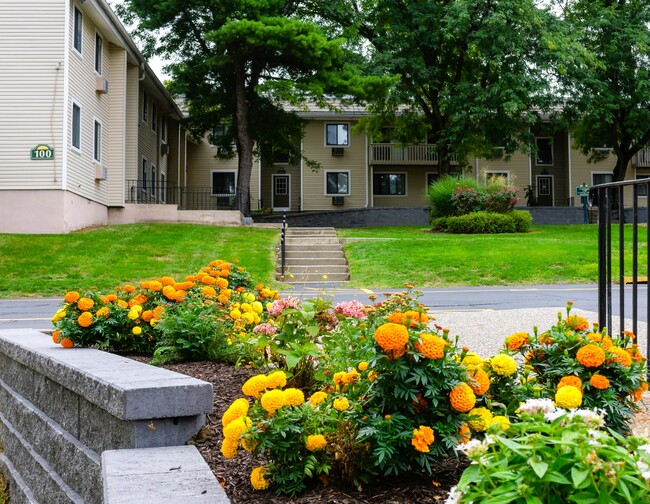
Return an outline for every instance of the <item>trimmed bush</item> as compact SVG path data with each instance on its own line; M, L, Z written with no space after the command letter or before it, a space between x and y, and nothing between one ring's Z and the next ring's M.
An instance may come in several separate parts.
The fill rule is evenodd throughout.
M529 211L523 210L513 210L509 215L514 219L515 223L515 232L521 233L525 233L530 231L532 224L532 216Z
M515 233L515 221L510 215L504 214L485 212L474 212L472 213L456 217L449 217L446 224L447 232L455 234L488 234L511 233Z

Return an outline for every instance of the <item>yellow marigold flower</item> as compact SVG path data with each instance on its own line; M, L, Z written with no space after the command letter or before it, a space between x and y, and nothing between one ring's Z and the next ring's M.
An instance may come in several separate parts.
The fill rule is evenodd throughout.
M478 407L480 408L475 408L469 411L470 420L468 422L470 429L474 432L484 432L491 424L493 420L493 414L487 408L483 407Z
M557 389L567 386L572 386L578 389L578 390L582 390L583 381L577 376L570 375L568 376L562 377L560 381L557 385Z
M359 363L357 367L358 367L359 371L363 372L367 370L369 365L369 363L365 361L363 361Z
M529 334L525 332L516 332L506 338L505 342L507 347L509 351L515 351L519 350L522 346L530 343Z
M136 326L132 328L132 333L137 336L138 335L142 334L142 329L140 326Z
M242 316L242 315L241 311L237 308L234 309L230 311L230 316L232 319L237 320L241 318Z
M261 396L260 403L263 409L270 414L274 413L278 409L285 405L285 396L283 391L278 389L274 389L266 392Z
M253 313L249 312L246 312L242 314L241 319L245 324L249 325L255 322L255 317Z
M296 388L288 388L284 390L284 405L289 406L298 406L302 405L305 401L304 395L302 391Z
M415 349L429 359L438 359L444 357L444 353L447 343L444 339L432 334L422 333L415 345Z
M57 322L63 319L67 314L66 310L65 309L61 309L57 311L53 317L52 320L53 323Z
M344 378L347 373L344 371L340 371L333 374L333 382L337 385L341 385L345 382L343 382Z
M306 448L310 451L319 451L325 448L327 444L325 437L321 434L314 435L309 435L305 444Z
M79 326L84 327L89 327L93 322L93 316L90 312L86 311L85 311L77 319Z
M240 305L240 310L245 313L246 312L252 312L253 310L251 304L245 302Z
M403 350L409 340L408 331L404 325L393 323L385 323L377 328L375 332L374 339L381 348L387 352Z
M376 380L378 375L372 369L368 374L368 379L371 383L375 381Z
M131 320L136 320L139 316L138 312L134 311L135 310L130 310L127 315L127 317Z
M613 359L608 359L608 362L617 362L625 367L630 367L632 362L632 358L630 354L624 350L618 347L613 346L607 351L615 356Z
M418 429L413 430L413 435L411 443L417 451L425 453L429 452L429 446L434 442L435 438L433 430L430 427L421 425Z
M576 331L585 330L589 328L589 322L583 317L575 315L570 315L565 321L568 327Z
M468 442L471 438L471 431L468 425L466 424L462 424L459 429L458 435L459 443L463 444Z
M338 398L333 401L333 406L336 410L341 411L347 410L349 407L349 402L347 398L345 397L340 397L342 398Z
M247 380L242 387L242 391L245 395L250 396L256 398L260 398L261 392L267 388L268 380L266 376L260 374L252 377Z
M633 394L635 402L639 402L643 397L643 396L648 390L648 383L643 381L638 389L634 390Z
M595 373L590 379L590 383L594 388L602 390L609 388L610 382L608 378L602 375Z
M80 297L80 296L79 292L75 291L70 291L65 293L64 300L68 303L75 303Z
M574 409L579 407L582 403L582 395L581 391L577 388L572 386L566 386L557 390L555 397L555 403L560 407L567 409Z
M501 376L509 376L513 374L517 371L517 361L508 355L504 354L498 354L490 359L490 363L493 371L497 374Z
M122 308L127 308L129 307L127 302L121 299L120 298L117 302L117 305Z
M263 312L263 307L262 303L258 301L253 301L255 302L251 303L252 308L255 313L260 314Z
M469 368L479 366L482 364L482 360L480 356L477 354L473 352L468 352L462 360L461 363L467 367Z
M493 417L492 422L490 425L498 424L500 427L502 431L508 430L511 426L510 421L508 417L502 415L498 415Z
M209 286L206 286L202 288L201 292L204 297L214 297L218 296L216 291L213 287Z
M77 307L82 311L86 311L91 309L94 305L95 304L93 300L89 298L85 297L81 297L77 302Z
M601 365L605 359L605 351L601 347L594 344L587 344L579 349L576 354L576 358L580 364L586 367L597 367Z
M360 374L354 369L346 373L344 373L342 380L343 384L350 384L354 382L359 380L360 376Z
M52 334L52 339L55 344L59 344L60 343L62 338L62 334L60 330L55 330Z
M269 374L266 381L266 387L271 389L274 388L278 388L285 387L287 382L286 375L284 371L279 370Z
M466 383L462 382L453 387L449 395L452 408L457 411L462 412L467 412L473 408L476 402L476 397L470 386Z
M320 391L318 391L311 395L309 399L309 403L313 406L317 406L323 402L327 397L327 393Z
M257 446L258 442L254 440L248 435L245 433L243 437L240 440L241 445L245 450L249 452L253 452Z
M64 338L60 340L60 344L65 348L72 348L74 347L74 343L71 339L67 338Z
M237 455L238 451L239 443L237 439L231 439L225 438L222 442L221 448L221 452L224 457L228 459L232 459Z
M259 466L254 469L251 473L250 480L252 485L255 490L266 490L269 486L269 482L266 478L267 474L265 467Z
M251 419L248 417L241 417L235 419L227 424L223 429L223 434L226 439L237 440L241 437L246 430L250 427L251 423Z
M470 386L473 392L477 395L481 395L485 394L488 390L490 386L490 379L488 373L482 369L477 368L469 372L470 382Z

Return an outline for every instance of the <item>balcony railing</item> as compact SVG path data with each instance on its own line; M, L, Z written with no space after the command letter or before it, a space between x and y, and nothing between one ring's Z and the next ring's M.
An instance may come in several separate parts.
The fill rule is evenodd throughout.
M637 167L646 168L650 167L650 149L643 149L636 154L633 159L632 164Z
M393 143L372 143L370 146L370 163L375 165L379 164L388 165L438 165L438 155L434 144L409 144L405 145ZM453 154L450 161L452 165L458 162Z
M126 203L135 204L165 204L176 205L179 210L239 210L246 216L250 216L250 197L238 191L234 193L214 193L212 187L180 186L174 184L144 183L139 180L126 180Z

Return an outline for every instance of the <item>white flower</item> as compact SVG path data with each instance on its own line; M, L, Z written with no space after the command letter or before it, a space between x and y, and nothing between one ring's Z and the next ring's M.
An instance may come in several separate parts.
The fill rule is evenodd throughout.
M460 500L463 495L463 493L458 490L456 486L455 486L450 489L449 494L447 498L444 503L445 504L458 504Z
M604 420L605 412L604 410L595 408L594 410L582 409L574 410L569 413L569 418L573 419L573 418L577 417L581 418L587 424L592 427L597 428L604 426L605 422Z
M533 415L537 413L542 413L546 414L548 413L555 412L557 409L554 403L551 399L545 398L547 399L529 399L520 405L518 411L520 413L526 413L530 415Z

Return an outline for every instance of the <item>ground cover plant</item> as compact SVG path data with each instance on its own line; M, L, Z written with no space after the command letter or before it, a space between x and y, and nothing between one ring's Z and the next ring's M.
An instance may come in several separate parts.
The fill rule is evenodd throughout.
M521 405L530 399L546 399L569 411L584 407L603 420L605 435L617 440L628 433L631 417L647 387L646 358L640 353L631 333L612 339L606 331L571 313L571 303L550 330L516 333L508 337L501 352L487 358L458 347L457 342L418 301L418 292L411 286L366 305L354 300L333 305L324 299L279 298L270 288L254 283L243 267L216 259L196 273L178 281L168 276L127 286L109 294L69 291L54 321L57 330L52 339L64 346L93 346L114 350L147 352L156 362L204 358L247 365L253 371L223 414L215 448L227 460L245 455L258 461L248 477L253 488L292 498L318 482L359 489L395 477L434 477L439 466L459 457L466 442L495 435L504 447L494 456L516 464L506 450L520 454L518 432L522 431ZM645 471L633 473L621 450L608 451L612 465L624 467L625 484L644 489ZM598 479L575 477L570 495L603 492ZM482 485L476 489L465 484L474 478L466 477L459 482L459 492L501 492ZM540 460L534 474L543 479L543 464L551 461ZM201 327L195 336L191 332L192 319ZM636 454L639 443L623 448ZM573 432L573 423L567 422L564 431ZM633 459L638 469L645 458ZM501 486L513 492L509 481ZM569 446L570 456L580 456Z

